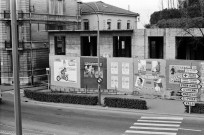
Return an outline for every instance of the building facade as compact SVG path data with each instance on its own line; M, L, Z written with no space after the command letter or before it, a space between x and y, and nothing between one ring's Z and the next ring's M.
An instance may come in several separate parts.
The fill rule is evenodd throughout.
M43 80L47 80L46 73L46 68L49 67L49 46L48 35L47 30L72 30L80 28L80 19L77 1L75 0L17 0L17 4L18 38L19 42L18 46L19 50L20 74L20 84L31 84L38 83ZM0 84L12 84L13 78L12 54L11 31L10 5L10 0L1 0L0 3L0 56Z

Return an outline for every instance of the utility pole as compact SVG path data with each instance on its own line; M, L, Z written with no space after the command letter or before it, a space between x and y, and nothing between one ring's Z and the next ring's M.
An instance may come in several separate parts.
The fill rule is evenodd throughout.
M17 28L17 24L16 15L17 17L16 10L16 0L10 0L11 12L11 19L12 37L12 48L13 66L13 70L14 88L14 109L15 119L16 135L22 135L22 128L21 111L20 92L19 87L19 71L18 48L18 37Z

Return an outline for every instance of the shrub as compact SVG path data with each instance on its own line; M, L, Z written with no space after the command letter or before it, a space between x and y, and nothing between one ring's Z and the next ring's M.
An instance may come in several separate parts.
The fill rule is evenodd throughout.
M194 107L193 105L191 108L191 113L201 113L199 114L204 113L204 103L196 103ZM185 106L185 112L189 113L189 106Z
M24 93L25 97L35 100L40 101L47 102L64 103L78 104L87 105L97 105L98 99L98 97L96 96L79 95L70 94L54 93L50 93L35 91L29 90L25 90Z
M111 107L124 108L139 109L147 110L145 109L147 109L146 102L145 100L135 99L120 98L114 97L105 97L104 100L104 104L107 106Z

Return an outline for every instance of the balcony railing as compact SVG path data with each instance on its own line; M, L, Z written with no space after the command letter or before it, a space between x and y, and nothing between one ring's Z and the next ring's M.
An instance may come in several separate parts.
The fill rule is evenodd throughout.
M6 50L12 50L12 42L10 41L5 41L5 46ZM23 50L24 48L24 42L23 41L19 41L18 46L18 50Z
M81 19L79 15L78 17L76 16L59 15L45 14L31 13L33 12L29 13L26 13L22 11L17 11L18 15L17 18L20 20L26 20L41 21L64 21L62 22L71 21L81 21L79 20ZM0 13L0 19L10 20L10 11L8 10L4 10L4 12L2 13Z

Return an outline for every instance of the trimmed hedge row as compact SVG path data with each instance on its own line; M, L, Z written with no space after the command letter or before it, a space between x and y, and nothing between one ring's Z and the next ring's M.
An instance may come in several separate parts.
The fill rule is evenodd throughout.
M147 109L147 105L145 100L137 99L120 98L114 97L106 97L105 96L104 101L105 106L111 107L124 108L139 109L145 110Z
M202 103L196 103L194 107L193 105L191 108L191 113L200 113L200 114L204 113L204 104ZM185 112L189 113L189 106L185 106Z
M97 105L98 99L98 97L96 96L79 95L70 94L54 93L49 93L36 91L28 90L24 90L24 93L25 97L35 100L40 101L47 102L64 103L78 104L87 105Z

